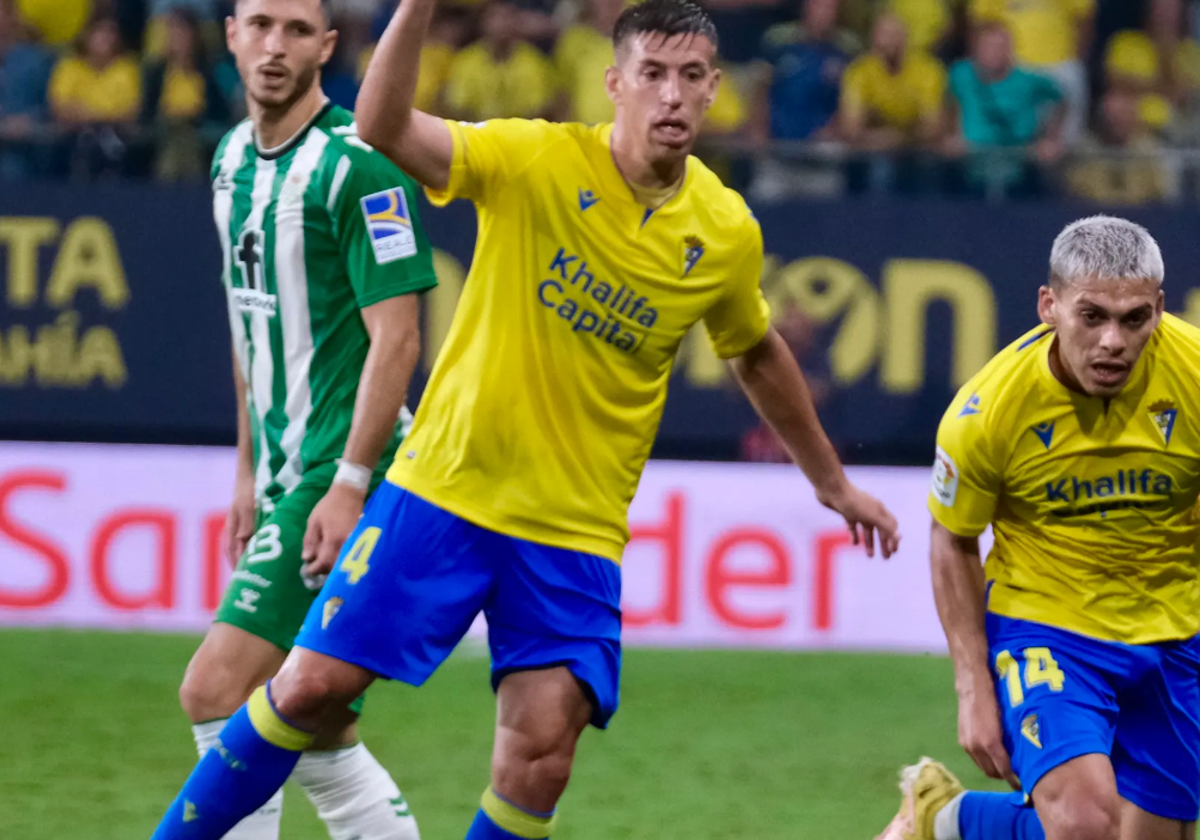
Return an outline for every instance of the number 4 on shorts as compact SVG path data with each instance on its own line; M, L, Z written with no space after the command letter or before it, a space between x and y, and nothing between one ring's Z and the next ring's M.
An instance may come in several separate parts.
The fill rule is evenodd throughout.
M352 585L356 584L369 572L369 559L381 534L381 529L377 527L369 527L362 532L346 554L340 565L340 569L347 575L348 582Z

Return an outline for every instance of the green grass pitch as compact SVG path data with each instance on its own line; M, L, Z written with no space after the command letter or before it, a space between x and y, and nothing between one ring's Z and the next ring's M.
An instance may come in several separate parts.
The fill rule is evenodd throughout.
M949 661L939 657L821 653L807 654L634 650L627 651L620 712L607 733L588 731L581 744L574 777L563 801L557 840L865 840L882 828L897 807L896 768L926 752L946 760L968 785L986 785L955 743L955 710ZM24 840L133 840L147 837L194 762L190 730L175 698L178 681L198 638L189 636L0 630L0 837ZM461 840L486 783L494 711L484 656L460 652L421 690L383 683L370 693L362 728L365 741L395 775L418 816L425 840ZM318 840L326 835L301 791L288 785L282 840Z

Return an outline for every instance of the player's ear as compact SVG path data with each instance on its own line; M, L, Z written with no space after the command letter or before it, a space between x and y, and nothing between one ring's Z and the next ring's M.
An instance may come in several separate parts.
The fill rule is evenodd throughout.
M1038 299L1038 314L1041 321L1045 324L1052 327L1056 327L1057 323L1056 314L1054 310L1055 298L1055 293L1051 286L1044 285L1039 288Z
M338 40L338 31L332 29L327 31L323 37L320 59L320 63L322 67L328 63L332 56Z
M1155 308L1155 312L1156 318L1160 318L1164 311L1165 305L1165 296L1163 290L1160 288L1158 292Z
M621 72L617 66L610 66L606 69L605 76L605 88L609 99L616 105L620 97L620 90Z
M708 90L705 101L705 111L711 108L715 101L722 78L722 72L719 68L714 67L709 75L708 86Z
M226 46L231 49L236 40L237 26L235 15L230 15L225 18L225 30Z

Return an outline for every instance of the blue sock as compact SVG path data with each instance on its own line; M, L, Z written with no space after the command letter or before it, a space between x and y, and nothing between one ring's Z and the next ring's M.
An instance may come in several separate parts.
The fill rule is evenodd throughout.
M464 840L542 840L549 837L555 821L554 812L544 813L528 811L500 797L489 787L484 793L480 808Z
M269 683L253 694L248 702L231 717L220 733L219 739L198 763L150 840L219 840L240 821L260 807L281 787L291 773L305 748L312 742L312 735L298 729L281 718L269 700Z
M1045 840L1046 835L1035 810L1026 804L1024 793L998 793L969 791L964 795L959 807L959 833L962 840Z

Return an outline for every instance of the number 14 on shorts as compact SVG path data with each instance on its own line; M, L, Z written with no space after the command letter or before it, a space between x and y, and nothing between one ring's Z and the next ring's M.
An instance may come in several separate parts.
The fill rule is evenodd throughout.
M1005 683L1010 705L1016 707L1022 704L1025 698L1025 691L1044 684L1049 686L1051 691L1062 692L1065 681L1065 676L1047 647L1029 647L1020 652L1024 659L1023 676L1021 665L1010 651L1004 650L998 653L995 660L996 673Z

